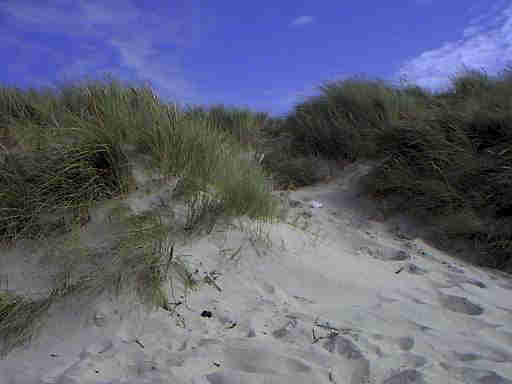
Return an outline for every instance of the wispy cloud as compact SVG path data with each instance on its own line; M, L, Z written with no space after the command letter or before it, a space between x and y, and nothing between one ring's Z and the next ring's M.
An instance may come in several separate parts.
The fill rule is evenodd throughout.
M294 26L303 25L309 24L314 22L314 18L311 16L300 16L293 20L290 25Z
M417 57L405 62L399 71L398 76L406 76L410 82L432 90L444 90L450 85L450 78L465 68L478 69L484 69L490 75L496 74L512 61L512 8L507 1L500 1L489 10L472 19L468 26L462 31L464 38L457 41L447 42L437 49L426 51Z
M112 0L108 2L85 0L72 1L66 0L52 0L41 3L28 0L19 0L0 4L0 13L6 14L9 22L0 27L0 42L15 46L17 40L21 41L23 35L42 30L51 35L54 40L59 40L59 45L66 45L66 55L62 54L57 46L51 47L44 41L23 39L21 46L31 51L30 55L22 54L11 66L20 70L28 67L29 57L41 57L33 51L43 52L50 65L55 65L57 78L69 78L80 77L84 74L110 70L115 75L125 77L129 74L137 80L150 81L164 97L188 99L194 95L194 87L185 77L181 65L182 49L194 44L199 35L199 23L197 19L198 7L195 0L187 1L185 6L165 5L153 6L149 9L141 9L131 0ZM38 63L32 63L32 67L37 67ZM14 37L5 38L1 36L12 36L14 32Z

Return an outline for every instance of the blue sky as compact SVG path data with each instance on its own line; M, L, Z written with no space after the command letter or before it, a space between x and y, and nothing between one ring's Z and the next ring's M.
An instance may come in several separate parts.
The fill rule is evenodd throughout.
M362 0L347 2L336 0L299 1L295 0L267 1L129 0L0 0L0 53L3 63L0 75L0 84L23 88L52 86L65 79L100 78L107 71L123 81L149 84L163 101L177 100L182 103L207 105L221 103L270 112L274 115L286 113L303 98L316 93L323 82L360 75L396 82L404 75L413 83L436 91L447 87L451 76L463 68L484 68L491 76L512 63L512 5L507 0Z

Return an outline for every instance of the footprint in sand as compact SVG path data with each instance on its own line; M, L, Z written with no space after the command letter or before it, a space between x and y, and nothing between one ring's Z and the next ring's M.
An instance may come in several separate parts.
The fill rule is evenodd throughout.
M479 384L512 384L512 380L507 379L493 371L488 370L471 368L467 367L458 367L454 366L441 362L440 366L451 375L463 382Z
M512 281L506 281L504 282L499 282L498 285L502 288L508 290L512 290Z
M453 356L455 359L463 362L481 360L485 360L497 363L508 363L512 362L512 355L503 349L499 349L493 346L484 344L479 344L474 347L474 349L478 350L478 353L469 352L465 353L459 353L456 351L453 352Z
M414 369L408 369L395 374L388 378L383 381L382 384L425 384L422 373Z
M296 350L292 344L284 343L282 347L282 352L278 352L257 341L251 342L244 346L239 344L224 347L220 371L205 375L208 384L259 383L288 383L307 384L332 382L341 383L368 383L370 375L370 364L361 351L351 340L340 335L333 335L322 340L306 353ZM297 321L291 321L287 326L293 328L297 328ZM282 341L281 334L273 334ZM275 332L286 333L284 328Z
M380 344L382 345L382 342L390 346L397 346L400 350L405 351L409 351L413 348L415 343L413 337L409 336L397 337L399 338L379 334L375 334L371 336L374 340L377 340L381 342Z
M402 261L410 259L411 257L407 252L393 247L385 246L379 244L373 245L369 244L368 246L364 246L359 248L358 252L360 255L369 256L376 259L386 261Z
M350 378L350 383L366 383L370 376L370 365L369 360L365 358L358 347L349 339L340 335L330 336L323 344L322 347L331 353L336 354L347 360L352 367L353 371Z
M480 315L484 313L484 309L480 306L471 302L466 298L453 295L440 294L440 299L443 306L447 309L452 311L469 315L476 316Z
M319 373L310 365L300 359L285 355L273 352L263 346L255 344L244 348L242 347L229 346L224 349L223 358L221 363L222 369L218 371L204 376L209 384L259 383L261 382L270 383L288 382L305 383L312 383L319 382Z

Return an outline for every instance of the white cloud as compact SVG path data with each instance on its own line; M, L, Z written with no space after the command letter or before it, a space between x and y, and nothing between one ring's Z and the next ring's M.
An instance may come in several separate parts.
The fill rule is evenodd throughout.
M463 30L464 38L460 40L443 44L440 48L424 52L417 57L405 62L399 71L398 76L406 76L411 83L434 90L442 90L450 86L450 79L465 68L478 69L484 69L489 75L493 75L505 68L512 60L512 7L506 2L499 2L500 8L495 5L486 13L472 20L467 28Z
M293 26L299 25L303 25L313 23L314 19L312 16L300 16L293 20L291 24Z
M164 86L167 96L178 95L182 98L190 97L194 94L192 87L181 75L180 57L170 54L162 54L153 48L150 41L141 38L126 42L116 40L112 40L111 44L119 49L122 65L135 71L153 82L157 85ZM155 56L160 56L156 59L155 60Z
M21 36L26 32L37 31L43 28L45 32L54 34L65 39L71 38L75 49L69 54L65 55L57 49L50 47L46 44L23 40L24 50L29 48L30 55L25 54L19 59L21 66L31 58L38 57L34 52L45 51L45 56L52 58L52 64L59 64L63 69L55 72L61 77L69 78L80 77L84 74L97 73L104 68L115 68L116 64L113 60L120 59L120 67L113 74L132 73L136 80L150 81L164 97L177 98L188 98L193 96L195 87L186 80L180 65L181 49L193 45L198 38L199 30L197 1L188 1L181 6L170 5L152 6L152 10L142 10L129 0L111 0L107 2L96 0L52 0L41 3L28 0L18 0L0 5L0 13L6 13L11 24L0 27L0 40L5 41L1 36L11 36L14 30ZM14 41L9 42L15 47ZM160 49L165 45L166 49Z

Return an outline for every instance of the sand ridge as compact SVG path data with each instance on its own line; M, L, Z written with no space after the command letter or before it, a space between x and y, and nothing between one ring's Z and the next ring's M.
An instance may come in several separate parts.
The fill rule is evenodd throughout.
M270 245L248 232L234 229L225 234L214 233L179 249L184 254L188 254L199 275L209 276L216 283L194 292L176 308L177 317L164 310L148 313L125 300L101 297L90 302L69 303L75 310L54 308L49 324L32 344L14 351L0 363L0 384L58 384L185 383L201 384L276 383L398 384L407 383L512 383L512 280L509 276L469 265L433 247L419 235L416 227L406 220L381 220L376 204L359 195L358 186L361 177L371 169L370 163L353 163L341 170L332 181L286 193L289 209L287 223L272 224L269 231ZM137 200L140 207L149 202Z

